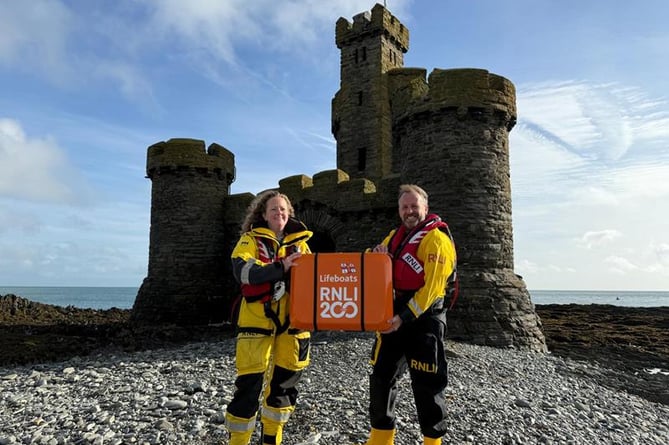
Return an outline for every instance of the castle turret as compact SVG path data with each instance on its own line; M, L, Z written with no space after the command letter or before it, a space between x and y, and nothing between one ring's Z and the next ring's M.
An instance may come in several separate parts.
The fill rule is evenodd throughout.
M222 301L216 301L224 294L222 272L228 268L229 258L224 256L221 247L224 243L223 203L235 178L234 155L222 146L212 143L205 152L204 141L189 139L172 139L149 146L147 156L147 176L152 182L150 239L148 273L140 289L133 307L133 319L140 322L155 323L173 323L190 325L203 324L213 321L212 317L224 317L223 311L213 309L222 305Z
M515 87L509 80L481 69L434 70L425 82L425 70L400 69L389 72L392 103L393 127L396 167L402 182L417 183L430 193L430 210L439 214L450 224L457 246L462 294L454 312L449 312L449 333L478 343L499 346L524 346L537 350L546 350L540 323L523 280L513 272L513 241L509 155L509 133L516 121Z
M379 179L391 172L391 128L386 80L385 74L388 70L404 66L403 56L408 50L409 35L407 29L386 9L380 4L376 4L371 11L355 15L352 23L341 17L336 24L336 45L341 51L341 79L340 88L332 102L332 132L337 142L337 168L343 170L352 178Z

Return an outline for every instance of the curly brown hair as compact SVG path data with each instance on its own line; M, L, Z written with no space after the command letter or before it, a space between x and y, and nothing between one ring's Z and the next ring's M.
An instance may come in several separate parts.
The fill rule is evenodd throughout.
M248 232L254 226L265 222L263 216L266 210L267 203L271 198L280 197L286 201L290 217L295 217L294 209L289 198L284 194L276 190L268 190L257 195L249 205L247 209L247 213L241 226L241 234Z

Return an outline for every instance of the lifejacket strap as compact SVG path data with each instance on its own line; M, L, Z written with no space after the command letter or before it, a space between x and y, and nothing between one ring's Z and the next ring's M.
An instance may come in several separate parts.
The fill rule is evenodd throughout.
M280 322L278 315L280 304L277 308L277 312L273 311L271 307L271 302L264 302L264 311L265 315L273 321L276 327L276 335L280 335L287 330L290 324L290 319L288 314L284 323Z
M237 327L237 331L236 329L237 334L249 333L250 334L258 334L265 335L269 336L273 334L273 330L269 329L260 328L254 327Z

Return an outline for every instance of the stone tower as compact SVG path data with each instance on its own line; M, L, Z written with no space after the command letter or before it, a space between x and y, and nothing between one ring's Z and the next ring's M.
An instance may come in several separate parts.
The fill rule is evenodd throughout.
M400 69L388 72L392 109L394 166L402 182L417 183L430 192L430 208L448 222L456 240L462 298L449 315L449 330L477 343L525 345L540 350L545 340L523 279L514 273L510 170L509 165L509 133L516 121L515 87L509 80L481 69L433 70L426 82L426 69Z
M391 128L388 92L385 73L391 69L403 66L403 56L408 50L409 35L407 29L381 5L376 4L370 13L366 12L355 16L352 23L341 17L336 24L336 45L341 51L341 78L340 89L336 94L332 102L332 131L337 141L337 168L347 172L351 178L365 178L375 181L391 173Z
M234 155L222 146L212 143L205 152L204 141L189 139L172 139L166 142L157 143L148 148L146 175L152 182L150 239L148 273L141 286L133 307L133 319L137 322L191 324L204 324L213 321L210 307L219 306L216 300L226 293L223 288L222 271L228 267L229 259L220 248L224 243L223 204L235 175Z

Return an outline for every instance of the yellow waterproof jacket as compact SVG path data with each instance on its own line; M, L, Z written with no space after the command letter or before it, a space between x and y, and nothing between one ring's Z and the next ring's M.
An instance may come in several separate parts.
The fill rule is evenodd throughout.
M247 328L256 328L262 331L274 331L278 324L283 325L288 318L288 296L290 271L284 272L283 265L281 259L294 252L311 253L307 242L313 234L304 224L295 219L291 218L284 229L285 234L284 239L279 241L273 231L266 227L255 227L241 236L231 255L233 275L241 286L243 295L255 295L261 298L243 298L240 309L238 324L240 329ZM278 299L265 304L261 297L268 293L272 296L284 294ZM267 313L267 304L274 316Z
M420 242L416 251L416 256L424 270L424 283L412 296L398 314L404 322L417 318L421 315L440 299L444 300L448 280L456 266L456 252L454 244L448 235L439 229L428 230ZM397 230L393 230L381 243L387 246ZM402 261L402 258L393 258L393 261Z

